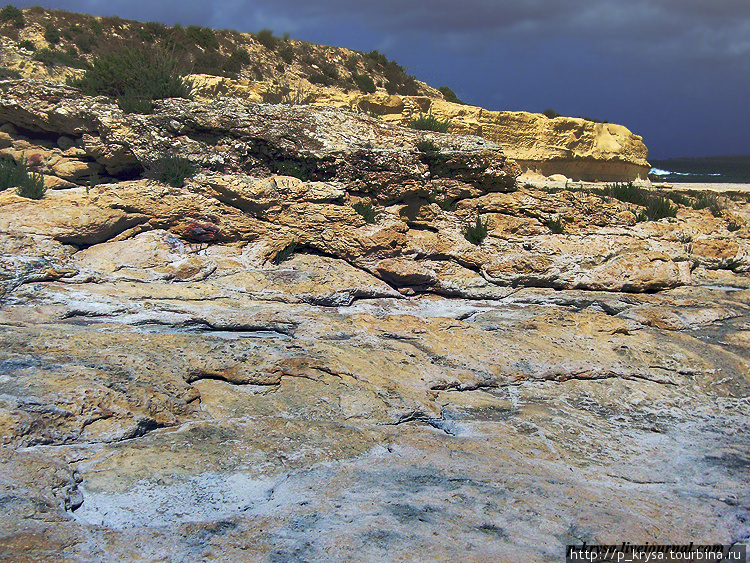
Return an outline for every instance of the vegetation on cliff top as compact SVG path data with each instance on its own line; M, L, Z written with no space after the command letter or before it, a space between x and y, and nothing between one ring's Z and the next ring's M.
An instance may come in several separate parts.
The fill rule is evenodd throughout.
M79 88L89 95L103 95L115 98L124 112L151 113L153 100L178 97L190 99L190 88L183 76L186 72L174 55L162 48L135 44L123 45L119 48L99 56L80 78L69 80L70 85Z
M391 94L412 95L421 94L421 89L414 77L407 74L406 69L375 50L367 53L291 40L287 34L277 38L269 28L250 34L225 29L215 30L207 27L174 25L170 27L160 23L126 20L115 16L99 18L89 15L36 7L22 10L9 5L0 10L0 33L20 44L28 39L27 31L19 35L21 28L35 26L42 28L47 47L34 57L45 64L86 69L98 59L119 48L123 42L140 44L154 48L159 47L169 52L192 74L206 74L259 81L293 77L297 79L305 78L314 83L346 90L359 89L368 92L381 87Z

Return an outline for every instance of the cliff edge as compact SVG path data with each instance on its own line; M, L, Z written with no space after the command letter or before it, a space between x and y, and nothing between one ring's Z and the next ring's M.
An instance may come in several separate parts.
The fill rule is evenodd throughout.
M0 22L0 65L25 77L62 81L81 72L99 54L124 41L136 41L144 45L167 40L192 69L195 98L205 100L223 96L233 96L256 102L288 102L357 109L403 125L419 114L430 112L438 118L450 120L452 133L477 135L502 146L509 157L516 160L524 171L536 171L545 175L562 174L573 180L594 181L626 181L646 178L648 172L647 151L642 139L621 125L596 123L578 118L559 117L551 120L539 113L491 111L475 106L451 103L437 90L406 74L405 69L376 51L368 53L274 37L269 33L248 34L190 26L169 28L152 22L145 23L117 18L96 18L82 14L32 8L23 11L25 26L19 30L12 21Z

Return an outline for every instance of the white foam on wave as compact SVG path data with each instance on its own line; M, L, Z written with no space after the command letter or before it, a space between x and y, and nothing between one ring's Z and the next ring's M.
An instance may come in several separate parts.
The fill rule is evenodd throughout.
M676 176L722 176L722 173L685 173L666 170L661 169L657 168L651 168L648 175L663 176L671 175Z

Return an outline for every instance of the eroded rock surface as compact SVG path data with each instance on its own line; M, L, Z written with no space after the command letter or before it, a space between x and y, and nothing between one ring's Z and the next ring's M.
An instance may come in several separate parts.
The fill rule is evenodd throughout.
M552 192L515 184L518 168L497 145L476 137L420 133L337 110L246 104L236 100L159 102L154 116L124 115L111 101L47 83L9 80L0 98L7 157L36 155L40 171L63 182L37 202L6 189L0 196L0 557L12 561L88 562L111 561L559 561L569 543L742 543L750 539L749 438L748 202L727 198L719 216L682 207L676 218L636 223L637 207L576 190ZM155 155L166 150L191 159L199 168L180 188L140 177ZM56 153L102 171L104 183L89 186L64 167L47 165ZM474 245L463 235L479 216L488 236ZM426 139L435 145L426 152L416 146Z

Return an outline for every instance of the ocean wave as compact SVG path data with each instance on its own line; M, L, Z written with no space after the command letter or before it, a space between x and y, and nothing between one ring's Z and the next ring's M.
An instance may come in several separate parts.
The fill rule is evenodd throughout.
M658 168L651 168L648 174L650 175L663 176L670 175L674 173L672 172L667 170L663 170Z
M660 169L661 168L651 168L648 175L661 176L722 176L722 173L700 173L698 172L694 173L678 172Z

